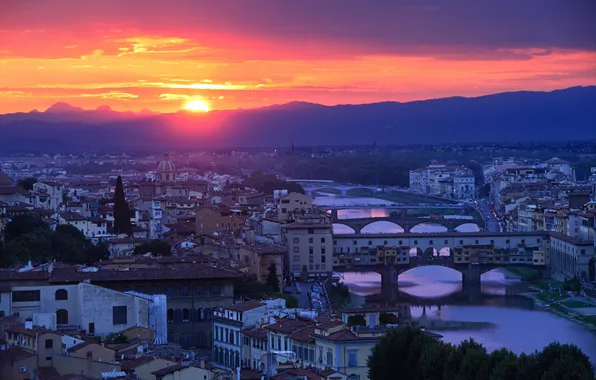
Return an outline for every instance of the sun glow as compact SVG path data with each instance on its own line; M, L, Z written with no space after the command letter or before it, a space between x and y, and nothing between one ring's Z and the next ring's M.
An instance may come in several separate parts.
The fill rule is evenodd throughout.
M209 107L206 102L205 102L201 100L191 100L185 104L184 109L191 112L209 112Z

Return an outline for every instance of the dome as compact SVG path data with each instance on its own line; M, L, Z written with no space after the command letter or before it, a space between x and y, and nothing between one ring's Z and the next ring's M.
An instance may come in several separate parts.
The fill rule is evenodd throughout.
M164 161L160 162L157 168L158 173L159 172L172 172L176 171L176 167L175 166L169 159L169 154L165 153L167 154L164 154Z

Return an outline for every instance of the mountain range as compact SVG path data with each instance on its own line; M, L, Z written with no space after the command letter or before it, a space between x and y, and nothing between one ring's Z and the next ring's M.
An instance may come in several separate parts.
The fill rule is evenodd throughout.
M302 102L297 102L252 109L225 110L206 113L183 112L160 114L145 110L138 112L116 112L105 105L90 111L59 102L42 112L36 111L0 115L0 151L149 150L231 147L320 146L363 145L376 142L380 145L551 141L596 139L596 86L576 87L548 92L509 92L470 98L456 97L400 103L396 102L331 106Z

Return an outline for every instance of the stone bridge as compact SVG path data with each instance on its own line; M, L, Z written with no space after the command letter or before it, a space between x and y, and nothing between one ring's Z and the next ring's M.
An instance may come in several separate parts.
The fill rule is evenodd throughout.
M441 266L451 268L461 273L463 283L475 284L479 284L481 279L481 275L498 268L505 268L508 266L525 266L537 270L544 278L548 273L545 267L541 266L536 266L531 263L520 262L512 263L455 263L452 256L441 256L429 257L411 256L407 262L390 264L367 264L345 265L334 265L334 271L339 272L375 272L381 274L381 281L383 285L387 285L394 286L398 284L398 278L400 274L417 267L430 266Z
M482 232L485 228L485 223L483 220L473 219L444 219L422 218L395 216L390 216L388 217L340 219L333 218L333 223L345 225L353 229L356 234L360 234L363 228L373 223L382 221L394 223L395 224L403 229L405 233L409 233L413 227L422 224L437 224L446 227L448 232L456 232L456 228L465 224L476 224Z

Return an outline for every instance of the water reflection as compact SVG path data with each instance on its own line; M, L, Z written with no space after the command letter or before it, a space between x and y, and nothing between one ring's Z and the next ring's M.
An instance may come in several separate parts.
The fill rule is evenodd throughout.
M489 350L505 347L517 353L538 351L551 342L556 341L576 344L596 363L596 333L587 329L576 323L552 313L535 309L534 302L530 299L516 295L528 289L526 283L520 281L507 279L507 273L498 269L483 275L481 285L471 286L462 284L459 272L448 268L436 267L422 267L410 270L400 275L399 287L382 288L379 273L344 273L344 281L350 289L354 306L365 305L386 305L399 306L402 317L415 319L421 317L466 322L489 322L493 327L477 330L440 331L446 342L456 343L472 338L481 343Z

